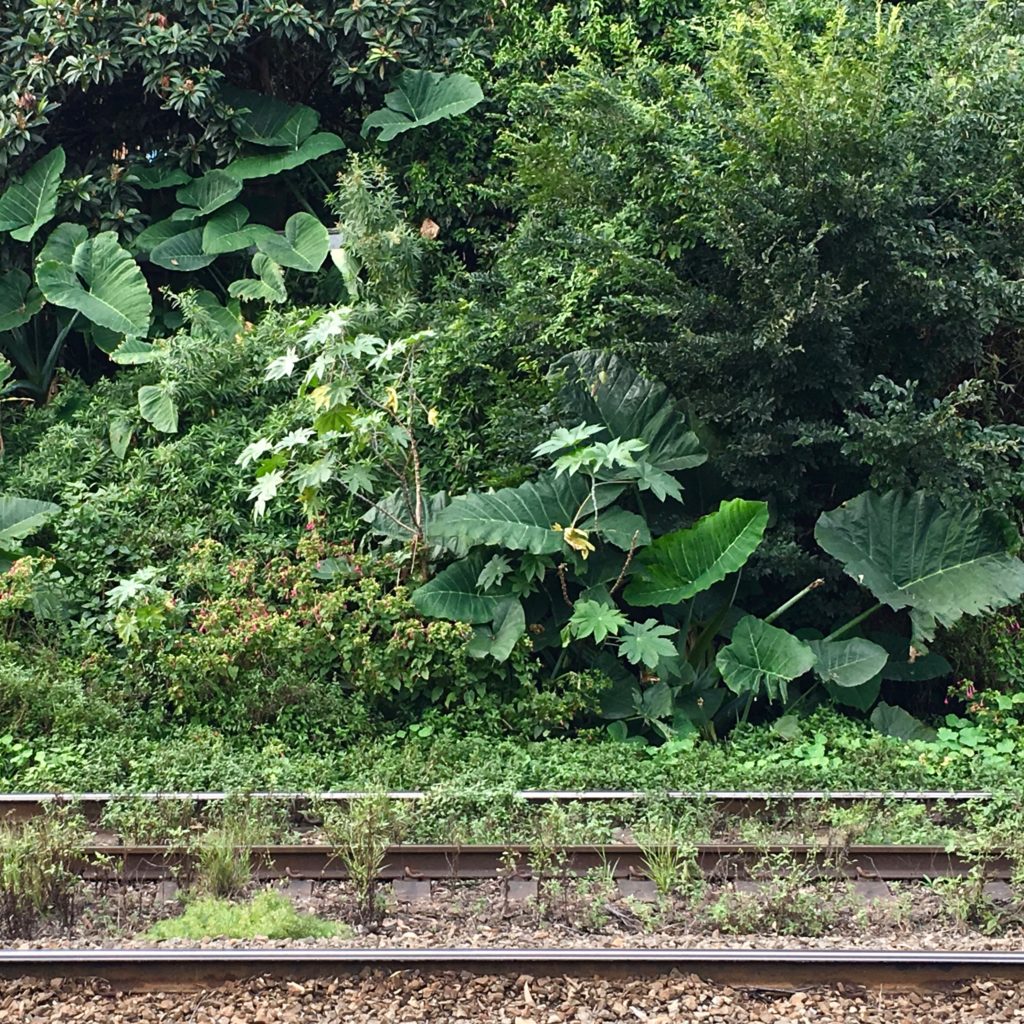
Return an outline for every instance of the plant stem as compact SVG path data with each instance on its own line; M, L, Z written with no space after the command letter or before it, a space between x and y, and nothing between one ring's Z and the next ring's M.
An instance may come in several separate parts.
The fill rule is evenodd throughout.
M806 690L791 704L784 709L783 714L788 715L792 713L801 703L821 686L820 680L815 680L815 682Z
M882 602L878 602L863 612L856 616L824 638L824 643L836 639L856 626L869 617L882 607Z
M319 220L319 218L315 211L306 199L292 182L288 182L289 188L297 200L305 209L308 213Z
M825 581L822 578L814 580L799 592L781 605L764 619L765 622L771 623L801 600L812 591L823 585Z

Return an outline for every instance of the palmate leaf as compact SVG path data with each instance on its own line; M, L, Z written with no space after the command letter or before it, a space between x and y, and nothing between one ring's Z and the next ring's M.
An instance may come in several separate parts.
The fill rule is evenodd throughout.
M60 509L58 505L52 503L10 495L0 495L0 549L9 550L21 541L44 526Z
M663 658L673 658L677 653L676 646L673 640L669 639L678 633L678 629L660 623L655 619L649 619L642 623L627 623L622 630L623 635L620 641L620 653L632 664L643 663L648 669L655 670Z
M319 123L319 114L307 106L287 103L274 97L226 85L221 87L220 96L237 111L232 120L235 133L239 138L249 142L270 147L286 146L295 149L315 131Z
M535 481L489 493L471 493L456 498L434 520L430 528L430 537L440 539L453 538L472 544L491 544L538 554L547 554L565 550L566 540L562 528L572 523L582 510L584 514L604 508L618 497L622 488L616 485L597 485L594 501L590 501L590 483L579 477L546 475Z
M844 571L872 592L878 600L895 609L912 608L915 624L926 639L934 635L935 624L951 626L964 615L988 613L1015 601L1024 593L1024 563L1010 553L1017 541L1016 532L1006 517L994 511L977 512L966 508L945 510L939 502L921 492L907 494L895 491L882 495L866 492L819 518L814 534L820 546L844 565Z
M553 365L553 372L565 371L566 384L561 397L574 416L586 422L605 426L609 438L641 439L649 445L642 459L662 471L674 472L693 468L706 462L707 456L696 435L687 428L687 418L684 409L672 399L664 386L637 373L627 362L612 354L596 350L583 350L566 356Z
M147 333L152 309L152 302L148 286L134 258L120 246L114 232L102 232L90 238L84 225L61 224L52 233L40 255L36 270L37 283L47 300L56 305L76 310L98 325L126 335L143 335Z
M810 670L816 663L815 654L808 645L789 633L749 615L741 619L734 628L730 644L720 650L716 658L716 664L728 688L738 694L758 694L763 687L770 699L787 699L787 684Z
M722 502L718 510L700 519L694 526L667 534L655 540L639 557L640 575L631 582L623 595L633 606L656 606L679 603L707 589L742 567L760 543L768 521L767 503L734 499Z
M476 584L481 569L480 558L469 557L456 562L444 569L432 579L415 590L411 599L418 611L427 616L469 623L488 623L493 621L499 602L504 599L498 595L482 593Z
M291 216L286 223L283 237L274 233L261 234L255 242L260 250L280 265L307 272L314 272L319 270L327 256L330 244L327 230L317 218L308 213L300 212Z
M42 307L44 300L41 292L33 286L30 277L20 270L13 270L0 276L0 331L8 331L27 323Z
M297 149L287 149L237 158L224 169L233 177L243 181L277 174L283 171L295 168L308 162L344 148L344 143L336 134L328 132L319 132L305 139Z
M373 128L380 128L379 141L386 142L403 132L466 112L483 100L483 92L475 80L464 74L445 75L441 73L409 69L399 76L395 90L384 96L385 108L371 113L363 122L361 136L365 138Z
M65 154L62 147L56 147L34 164L19 182L8 187L0 198L0 232L9 231L14 239L24 242L31 241L38 230L54 216L60 179L65 166Z

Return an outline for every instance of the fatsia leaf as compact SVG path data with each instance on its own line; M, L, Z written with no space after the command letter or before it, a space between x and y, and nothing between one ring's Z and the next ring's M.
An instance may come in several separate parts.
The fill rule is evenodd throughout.
M0 332L11 330L28 322L41 308L44 301L42 293L36 288L32 286L32 282L28 275L19 270L13 270L0 276Z
M274 233L263 234L257 238L256 243L260 250L280 265L308 272L319 270L327 256L330 244L327 230L320 221L309 213L300 212L291 216L286 223L283 237Z
M491 625L474 627L474 636L468 646L468 652L471 656L478 657L490 656L500 662L506 661L510 656L516 644L526 631L525 614L522 605L518 600L507 598L499 601Z
M444 569L432 579L415 590L412 596L413 605L423 614L433 617L471 623L487 623L493 620L501 598L495 595L481 593L477 585L480 569L480 560L472 557L456 562Z
M720 650L716 658L716 664L728 688L738 694L758 694L763 687L770 699L787 699L787 683L807 672L815 665L816 657L810 647L796 637L755 617L748 615L741 619L734 628L730 644Z
M281 268L264 253L257 253L252 260L253 271L258 275L258 279L243 279L232 283L227 289L232 297L249 300L262 300L275 303L286 302L287 293Z
M809 641L809 645L816 657L815 672L823 682L846 688L859 687L881 673L888 659L888 651L876 644L861 637L847 640L829 641L823 640Z
M134 258L120 246L114 232L102 232L89 239L86 229L79 225L61 224L52 233L41 253L36 272L37 282L46 299L53 304L76 310L100 326L127 335L143 335L147 333L152 309L152 302L148 286Z
M0 197L0 232L9 231L14 239L24 242L31 241L38 230L54 216L60 179L65 166L65 154L63 148L58 146L35 163L18 183L9 186Z
M512 572L512 567L508 559L499 554L495 554L488 561L481 570L477 580L477 585L480 590L487 591L501 583L505 576Z
M491 544L538 554L548 554L565 550L566 539L564 531L580 514L594 510L589 483L580 477L554 477L549 475L532 482L490 493L471 493L456 498L431 523L430 536L440 539L452 537L469 543ZM614 501L621 492L621 487L613 485L597 485L595 499L598 511Z
M655 540L639 557L640 575L631 582L623 595L634 606L656 606L679 603L707 589L741 568L760 543L768 521L767 503L735 499L722 502L718 510L704 517L691 527L667 534Z
M918 623L925 622L924 637L933 636L935 623L950 627L964 615L988 613L1015 601L1024 593L1024 563L1010 553L1017 541L1016 532L1005 515L994 511L979 512L966 508L946 509L936 500L921 492L908 494L894 491L882 495L866 492L819 518L814 534L820 546L843 564L845 572L872 592L876 598L894 609L911 608Z
M931 741L935 739L935 731L900 707L880 702L870 716L871 724L882 734L907 741L918 740Z
M221 86L220 96L237 110L232 120L236 135L243 140L268 147L285 146L295 149L314 132L319 123L319 114L307 106L290 104L274 97L229 86Z
M483 100L483 92L475 80L464 74L445 75L437 72L408 69L399 76L395 90L384 96L385 108L372 113L364 120L361 133L364 138L375 128L380 128L379 141L386 142L403 132L466 112Z
M695 434L687 428L687 417L682 407L673 400L664 386L641 375L619 356L596 350L583 350L563 357L553 367L554 372L565 372L566 384L561 397L572 413L587 423L604 425L609 439L641 439L648 444L643 460L661 471L672 472L694 468L706 461L707 456Z
M217 169L208 172L200 178L194 180L176 192L176 199L185 206L193 208L193 215L198 216L208 215L235 199L242 189L242 180L223 169Z
M663 658L671 658L677 654L675 643L669 638L678 633L678 629L660 623L655 619L649 619L642 623L629 623L623 627L620 643L620 653L632 664L642 663L651 670L655 670Z
M8 549L46 525L61 508L53 503L9 495L0 495L0 548Z
M203 251L203 229L197 227L169 237L152 248L149 254L150 262L169 270L184 272L194 271L210 265L217 256Z
M609 635L615 636L627 622L623 614L615 607L602 601L580 599L575 602L568 626L571 635L578 639L593 637L595 643L601 644Z
M297 149L288 149L262 154L240 157L230 163L225 169L231 176L243 181L274 175L299 166L328 154L344 148L344 143L335 133L321 132L308 137Z

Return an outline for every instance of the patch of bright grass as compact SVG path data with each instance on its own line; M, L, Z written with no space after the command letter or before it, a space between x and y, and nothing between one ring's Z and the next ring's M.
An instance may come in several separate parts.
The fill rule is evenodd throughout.
M351 933L346 925L321 919L309 914L299 913L288 898L276 891L268 890L259 893L250 903L239 903L217 898L203 898L189 904L182 916L157 922L145 934L145 938L156 940L179 938L198 940L209 938L253 939L258 936L270 939L292 939L346 936Z

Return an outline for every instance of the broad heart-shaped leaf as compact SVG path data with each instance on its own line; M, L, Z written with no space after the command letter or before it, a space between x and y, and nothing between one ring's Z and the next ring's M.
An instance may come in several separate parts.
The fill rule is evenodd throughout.
M644 460L659 470L672 472L695 468L708 459L696 435L688 429L685 411L673 400L664 386L639 374L625 361L615 355L597 350L583 350L564 357L553 365L553 372L566 371L566 384L561 397L575 419L605 426L610 438L639 438L647 442Z
M483 92L475 80L464 74L445 75L441 73L409 69L399 76L396 89L384 96L385 108L371 113L363 122L361 136L365 138L373 127L381 129L378 139L383 142L393 139L397 134L466 112L483 100Z
M869 589L876 598L894 609L911 608L926 625L922 634L929 639L934 633L934 623L949 627L962 616L991 612L1015 601L1024 593L1024 563L1009 553L1017 541L1016 532L1006 517L994 511L977 512L964 508L945 510L939 502L922 492L908 494L894 491L882 495L866 492L819 518L814 534L820 546L843 564L846 573Z
M193 299L196 309L192 316L194 326L207 332L219 341L231 341L239 335L243 328L243 324L238 301L232 302L225 306L221 305L214 294L205 290L194 293Z
M143 230L132 242L133 251L137 253L148 253L152 250L171 237L182 234L191 229L188 224L170 217L169 217L152 224Z
M431 617L471 623L487 623L493 620L499 603L504 599L496 594L481 593L476 583L481 569L481 559L472 556L456 562L444 569L432 579L415 590L411 598L413 605L423 614Z
M290 104L274 97L226 85L221 87L219 95L227 103L238 110L232 120L235 134L243 140L270 147L281 146L296 148L315 131L319 123L319 114L308 106Z
M166 433L176 433L178 429L178 408L174 398L173 388L167 381L152 385L148 385L138 388L138 402L141 416L157 430Z
M0 548L9 549L28 536L40 529L61 509L53 503L9 495L0 495Z
M119 365L143 365L159 361L167 358L167 351L141 339L135 338L126 338L110 355L111 361Z
M191 178L181 167L157 164L153 166L141 165L134 165L129 168L128 177L134 178L139 187L146 190L152 190L173 187L188 184Z
M881 673L888 659L888 651L864 638L854 638L847 640L828 641L824 640L809 641L809 645L816 657L815 672L823 682L851 688L861 686Z
M878 675L858 686L850 687L843 687L831 682L824 682L825 689L836 703L855 708L862 711L869 711L878 699L881 686L881 676Z
M112 452L119 461L124 461L133 431L133 424L122 412L115 415L112 415L108 425L108 437Z
M641 548L651 543L650 531L645 519L635 513L619 508L613 508L585 521L581 525L584 530L596 530L603 539L623 551L628 551L634 548Z
M248 224L249 211L242 203L233 202L218 210L215 214L203 227L202 246L204 252L215 254L229 253L255 246L260 236L272 236L276 238L276 233L264 225Z
M636 606L656 606L679 603L705 590L741 568L760 543L768 521L767 503L734 499L722 502L718 510L703 517L694 526L667 534L656 540L640 554L640 575L631 582L624 593L625 600Z
M173 235L154 247L149 254L150 261L154 264L173 271L186 272L194 271L210 265L216 259L216 254L204 252L203 245L203 228L196 227L182 233Z
M148 286L134 258L120 246L114 232L103 232L89 238L83 225L61 224L52 233L40 255L36 270L37 283L47 300L56 305L76 310L96 324L126 335L143 335L147 333L152 309L152 302Z
M56 147L34 164L19 182L8 187L0 198L0 232L9 231L14 239L24 242L31 241L37 231L54 216L60 178L65 166L65 154L62 147Z
M308 213L300 212L291 216L286 223L283 237L274 233L261 235L256 242L259 249L280 265L307 272L314 272L319 270L327 256L330 242L327 230L317 218Z
M883 734L907 741L914 740L931 741L935 739L936 732L900 707L880 702L870 716L871 724Z
M814 653L808 645L789 633L749 615L739 621L733 631L730 644L720 650L716 658L716 664L730 690L738 694L757 694L763 687L770 699L787 699L787 683L811 670L816 660Z
M258 279L243 279L232 283L227 290L232 297L249 300L262 300L275 303L286 302L287 294L281 269L276 263L263 253L257 253L252 260L253 271L258 275Z
M20 270L13 270L0 277L0 331L7 331L27 323L42 307L44 300L38 289L33 287L30 277Z
M911 641L894 633L878 631L871 633L871 639L885 649L889 656L881 674L882 679L904 682L919 682L950 675L953 670L948 661L938 653L916 654L911 661Z
M202 177L194 180L176 192L176 199L185 206L193 208L196 215L203 216L211 213L235 199L242 189L242 180L223 169L217 169L207 173Z
M489 493L472 493L456 497L430 524L430 536L441 540L451 537L474 544L490 544L537 554L547 554L568 550L562 528L570 525L580 513L599 511L617 498L621 491L619 486L598 484L593 502L590 496L590 483L582 478L548 474L535 481Z
M335 133L321 132L308 137L297 149L287 149L237 158L225 168L226 172L240 180L256 179L280 173L344 148L344 143Z
M468 653L474 657L490 656L500 662L506 661L520 638L525 633L526 623L524 611L521 602L509 597L499 602L493 620L489 626L478 626L474 628L474 636L468 646Z

